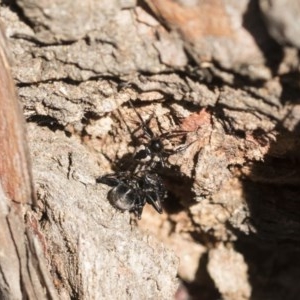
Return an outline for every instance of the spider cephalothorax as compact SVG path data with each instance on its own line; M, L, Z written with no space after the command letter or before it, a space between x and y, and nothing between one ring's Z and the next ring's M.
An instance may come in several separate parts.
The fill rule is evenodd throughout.
M123 211L127 210L134 213L140 220L141 218L142 212L145 205L147 203L152 205L158 213L162 213L162 208L161 204L165 196L166 192L163 184L159 175L146 171L135 174L124 172L119 172L111 174L107 174L98 178L96 182L105 184L113 188L108 192L108 199L114 207Z
M169 141L177 137L181 137L187 134L187 131L179 130L172 131L168 132L163 132L162 128L158 126L160 133L154 133L149 124L153 118L153 114L147 121L144 121L141 116L129 101L131 106L134 110L140 121L140 125L131 133L138 142L139 146L135 150L134 159L138 160L152 169L160 164L163 168L166 166L167 158L171 155L182 151L190 145L185 145L175 148L166 148L166 142L173 144ZM134 133L140 130L141 128L142 132L138 137L134 136Z

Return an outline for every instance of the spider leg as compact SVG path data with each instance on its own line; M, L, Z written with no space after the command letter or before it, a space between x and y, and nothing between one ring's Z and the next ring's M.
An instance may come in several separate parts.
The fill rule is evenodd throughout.
M127 182L129 177L128 178L129 174L128 172L116 172L118 173L114 173L106 174L97 178L96 179L96 183L100 183L105 184L112 187L115 187L121 183L126 182Z
M142 118L140 114L138 112L133 105L131 101L128 101L131 107L135 112L139 119L141 123L141 124L136 130L132 131L135 132L140 129L142 128L144 132L145 135L150 139L154 137L154 134L152 130L150 129L149 124L154 115L154 111L151 115L149 119L145 122Z
M143 209L144 207L146 202L144 198L141 198L141 195L139 195L139 199L135 205L135 208L133 210L134 214L136 215L139 220L140 220L142 215Z
M163 154L165 154L165 156L169 156L173 154L181 152L185 150L191 145L196 142L196 141L197 140L193 141L187 144L184 144L180 146L175 149L164 149Z
M148 125L153 116L149 117L151 118L145 122L137 111L133 105L131 101L129 101L131 108L133 108L139 119L141 123L139 126L132 131L132 129L128 125L123 115L119 109L118 108L118 112L125 125L127 129L130 134L133 141L136 142L138 141L140 137L145 136L147 136L148 139L151 139L154 135L152 131L149 127L149 125ZM143 131L143 133L137 137L136 135L135 137L135 133L140 130L141 128Z
M164 149L162 153L166 156L168 156L174 153L175 150L173 149Z
M150 138L152 137L147 134L145 134L145 130L143 124L140 125L130 133L135 137L133 138L136 138L137 139L141 137L146 136L149 138ZM141 129L143 129L143 133L137 136L135 136L133 135Z
M140 221L141 219L142 213L143 211L144 205L140 206L137 210L137 216Z
M165 168L165 158L162 153L159 153L159 155L158 153L159 159L163 168Z
M174 130L176 131L166 132L163 133L158 137L163 138L171 138L176 137L187 134L191 131L179 130Z
M159 198L157 193L154 193L157 195L155 195L157 199L155 201L154 197L152 197L149 193L147 196L147 202L153 206L158 213L162 214L162 212L163 212L160 198Z
M174 153L176 153L181 152L185 150L194 143L197 141L195 140L187 144L185 144L180 146L175 149L174 148Z
M105 184L111 187L116 187L121 181L116 174L106 174L106 175L98 177L96 180L97 183L100 183Z

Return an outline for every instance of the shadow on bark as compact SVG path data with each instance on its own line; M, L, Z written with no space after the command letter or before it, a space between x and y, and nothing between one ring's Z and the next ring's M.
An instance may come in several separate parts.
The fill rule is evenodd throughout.
M298 281L300 274L300 249L299 245L300 237L300 225L299 150L299 124L292 133L280 128L276 142L271 145L270 149L263 162L255 162L251 169L250 179L243 182L244 195L250 211L250 223L256 228L256 233L241 236L235 244L236 250L243 254L248 266L249 278L252 288L252 299L285 299L290 300L297 299L300 292Z

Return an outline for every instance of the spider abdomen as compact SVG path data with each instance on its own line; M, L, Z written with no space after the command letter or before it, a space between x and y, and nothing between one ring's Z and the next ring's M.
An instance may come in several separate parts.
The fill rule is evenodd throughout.
M151 150L147 147L145 145L141 145L136 151L135 156L134 154L134 159L135 159L142 162L147 162L151 160L152 154Z
M108 199L114 207L115 207L120 210L124 211L126 210L131 211L135 209L137 205L140 201L140 197L139 196L132 188L125 184L121 183L109 191L108 195Z

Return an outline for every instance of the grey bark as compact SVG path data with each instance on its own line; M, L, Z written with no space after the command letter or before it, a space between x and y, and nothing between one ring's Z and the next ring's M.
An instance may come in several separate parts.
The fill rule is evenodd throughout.
M281 294L291 300L299 291L295 279L299 274L298 262L299 250L296 246L299 241L299 117L299 67L297 22L300 11L295 1L161 1L157 0L147 1L34 1L18 0L10 6L2 4L1 13L11 45L11 51L14 61L13 73L26 117L39 210L32 213L36 220L54 283L61 299L80 298L147 299L151 298L170 299L176 290L177 258L168 248L172 247L181 259L178 271L182 279L199 287L197 296L216 295L229 299L281 299ZM183 129L189 131L186 142L192 144L186 150L170 157L169 163L181 171L165 173L166 184L171 192L164 216L156 215L146 208L138 229L129 225L129 215L114 210L106 199L108 188L95 184L95 177L112 171L112 163L134 151L128 129L138 127L138 118L128 104L129 99L134 103L145 120L154 112L158 122L166 130ZM163 241L162 247L156 239Z
M31 173L31 168L24 130L24 124L15 90L7 55L5 39L1 27L0 30L0 79L1 83L0 90L0 134L1 138L0 145L1 150L0 165L0 223L1 227L0 240L0 299L57 299L57 295L50 277L38 239L34 232L35 227L33 222L30 227L25 226L24 217L24 212L26 208L31 207L36 204ZM28 223L32 223L30 219Z

